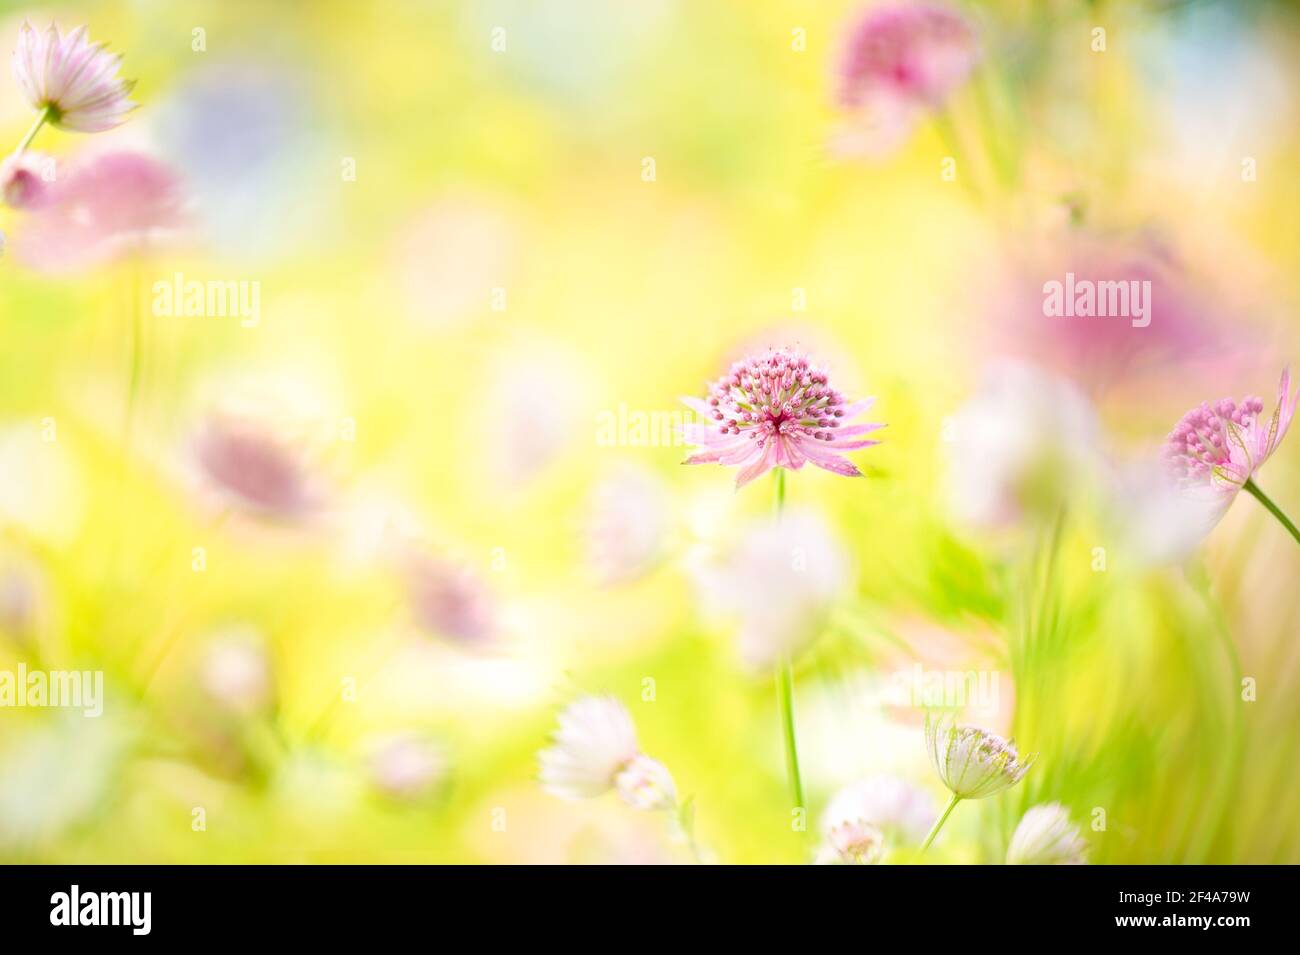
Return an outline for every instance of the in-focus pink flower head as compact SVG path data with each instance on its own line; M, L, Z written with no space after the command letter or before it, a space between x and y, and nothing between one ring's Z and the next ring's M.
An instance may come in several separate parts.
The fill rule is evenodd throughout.
M704 419L680 429L688 442L706 449L688 458L686 464L716 463L739 468L735 482L737 489L778 466L798 471L808 462L833 473L854 478L862 473L842 453L875 445L878 441L861 437L885 426L878 423L856 423L852 420L872 406L874 397L850 403L830 385L828 373L798 351L782 347L737 362L710 387L707 399L687 397L681 399Z
M53 184L57 181L55 160L49 156L31 151L26 151L20 154L10 156L0 163L0 194L6 204L15 209L32 211L47 205L53 195Z
M637 809L671 811L676 805L676 789L667 767L641 753L631 716L616 698L588 696L574 701L559 716L559 727L552 739L552 745L539 753L540 781L544 789L560 798L575 799L594 798L614 789L625 803Z
M848 30L837 65L836 102L854 117L852 126L840 134L838 148L844 152L876 156L897 146L909 133L924 110L938 108L968 76L981 56L973 25L959 13L942 5L925 3L890 3L866 9Z
M48 121L59 128L83 132L99 132L119 126L135 106L129 97L135 81L124 81L119 74L121 55L108 53L105 44L92 43L88 38L86 26L82 26L63 36L53 22L42 34L25 21L20 31L18 45L12 56L13 74L24 96L36 110L48 110Z
M21 259L33 268L48 272L72 271L140 251L173 239L187 228L189 219L181 180L167 164L138 152L120 151L105 153L72 166L54 182L44 202L25 221L15 245Z
M1280 378L1275 406L1270 416L1264 416L1264 402L1258 397L1246 397L1239 403L1229 398L1205 403L1187 412L1165 442L1164 457L1175 480L1186 491L1215 494L1217 517L1227 510L1237 494L1258 471L1281 443L1295 414L1300 392L1291 393L1291 372L1287 367Z

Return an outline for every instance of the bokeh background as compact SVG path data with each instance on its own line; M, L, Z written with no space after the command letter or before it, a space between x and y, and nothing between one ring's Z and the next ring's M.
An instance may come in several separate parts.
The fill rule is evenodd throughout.
M22 19L88 28L122 55L139 107L119 130L90 136L44 129L34 146L68 163L113 149L144 153L172 170L185 199L186 227L55 273L24 259L25 212L0 212L0 666L104 671L104 715L20 707L0 710L0 858L10 862L669 862L692 858L662 819L606 798L567 803L537 785L537 760L561 707L581 694L611 693L629 707L643 744L691 798L703 857L727 863L807 862L818 841L816 816L839 787L872 773L898 774L944 800L922 742L923 709L888 693L912 667L999 675L997 707L977 720L1040 756L1018 788L955 811L927 862L1000 862L1020 813L1037 802L1060 801L1083 828L1092 862L1300 862L1300 552L1269 514L1244 496L1205 539L1187 547L1149 514L1139 468L1187 408L1224 395L1273 397L1282 367L1298 356L1300 19L1291 4L1015 2L955 5L975 25L983 58L969 79L880 156L842 149L835 63L860 3L511 0L382 3L139 2L1 4L0 47L12 50ZM716 574L773 506L768 479L736 492L728 469L680 466L689 451L663 424L740 354L785 343L826 360L841 391L875 395L885 443L853 456L867 474L853 481L808 468L788 477L787 506L821 520L846 571L794 673L810 832L792 831L772 677L743 664L733 617L716 612ZM1044 318L1041 283L1066 272L1153 280L1153 324ZM183 280L257 283L258 317L156 314L154 283ZM1300 512L1300 437L1271 458L1259 481L1289 513ZM0 130L16 144L33 115L7 72L0 82ZM1053 417L1076 398L1096 415L1095 431ZM1024 449L1050 451L1051 465L1020 481ZM250 507L249 472L283 505ZM750 586L797 587L780 572Z

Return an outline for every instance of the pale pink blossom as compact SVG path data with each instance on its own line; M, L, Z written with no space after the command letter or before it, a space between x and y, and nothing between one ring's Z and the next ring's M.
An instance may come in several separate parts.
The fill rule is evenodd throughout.
M1300 391L1291 394L1291 375L1288 367L1283 373L1278 387L1276 403L1271 415L1265 416L1263 400L1257 397L1246 397L1239 403L1229 398L1204 403L1186 413L1167 439L1164 456L1174 478L1185 490L1203 495L1213 495L1215 518L1222 516L1237 494L1258 471L1281 443L1295 414Z
M1013 834L1007 851L1006 862L1010 865L1080 865L1086 863L1087 845L1081 835L1078 827L1071 822L1068 810L1057 802L1033 806L1025 813Z
M883 856L885 844L883 834L879 828L861 819L852 819L839 822L828 830L826 843L816 858L817 864L845 864L868 865L878 863Z
M829 838L836 829L855 823L867 823L887 836L910 842L918 842L925 836L934 818L934 800L926 790L902 778L884 775L867 777L845 786L833 796L822 816L822 828Z
M606 697L582 697L569 705L559 716L559 727L552 739L552 746L539 753L541 785L549 792L564 799L594 798L612 790L628 805L641 810L672 810L676 805L676 789L667 767L641 753L631 716L617 699Z
M282 433L268 421L247 412L231 408L213 411L205 418L193 440L192 453L199 472L207 485L230 503L263 518L280 521L300 521L314 514L323 504L323 492L312 473L302 443L289 434Z
M36 269L49 272L72 271L129 254L140 253L183 232L188 222L185 198L180 180L167 164L136 152L111 152L70 167L49 190L42 204L25 220L15 245L22 261Z
M0 165L0 194L6 204L13 208L23 210L36 210L48 204L52 195L52 185L56 180L54 158L35 152L27 151L7 157Z
M681 399L707 422L684 425L681 430L687 441L706 449L686 459L688 464L715 463L739 468L735 487L741 487L777 466L799 471L807 462L838 475L854 477L862 473L843 453L880 443L862 436L885 426L877 423L856 423L852 421L874 404L874 397L850 403L830 385L826 370L812 365L808 357L788 348L775 348L733 364L728 372L711 385L707 400L688 397Z
M630 582L649 572L663 558L671 523L671 506L663 483L654 473L642 468L627 465L604 479L592 492L586 524L587 564L595 578L603 585Z
M213 637L205 651L199 673L201 686L210 698L224 709L241 716L251 715L268 707L273 699L273 682L270 664L260 637L249 628L236 628Z
M933 3L891 3L866 9L848 30L837 66L836 102L855 120L841 137L840 145L847 151L875 154L890 150L905 138L923 112L938 109L971 72L980 57L973 26L957 11Z
M369 741L368 765L371 782L383 795L398 801L416 801L434 793L447 774L447 761L443 748L435 741L421 734L412 732L398 732L377 737Z
M753 671L760 671L801 650L819 635L852 579L851 563L846 551L821 516L794 509L778 519L764 519L749 526L718 560L696 566L694 577L705 612L734 624L741 663Z
M128 98L135 81L125 81L119 76L120 55L107 53L105 44L90 43L85 25L63 36L53 22L43 34L24 21L12 59L13 74L23 95L35 109L47 111L49 122L58 127L83 132L99 132L119 126L135 104Z
M482 646L490 642L498 630L497 612L491 595L472 568L420 552L412 552L402 559L408 597L413 614L419 626L433 635L450 638L465 646Z

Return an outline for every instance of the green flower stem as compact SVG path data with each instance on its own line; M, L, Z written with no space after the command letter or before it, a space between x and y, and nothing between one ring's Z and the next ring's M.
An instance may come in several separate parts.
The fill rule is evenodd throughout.
M921 850L922 854L927 851L948 817L957 804L961 801L961 797L954 794L951 798L946 808L933 826L925 840Z
M13 155L20 155L25 151L39 131L51 116L51 108L47 105L39 111L33 124L20 142Z
M1243 488L1259 501L1290 533L1295 540L1300 544L1300 530L1282 511L1255 483L1253 479L1247 479Z
M793 701L793 676L791 659L787 653L779 664L777 676L777 690L782 723L787 777L795 809L806 809L798 758ZM774 510L779 520L783 512L785 493L785 470L779 467L774 470Z

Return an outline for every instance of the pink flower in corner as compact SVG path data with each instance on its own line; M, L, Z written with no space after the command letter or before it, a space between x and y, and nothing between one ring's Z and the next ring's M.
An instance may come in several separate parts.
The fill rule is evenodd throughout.
M728 373L712 384L708 399L685 398L681 399L708 422L685 425L681 431L688 441L705 449L687 459L686 464L714 463L740 467L736 480L737 489L777 466L797 471L809 462L830 472L854 478L862 473L841 452L864 448L880 442L861 437L885 426L877 423L855 423L851 421L872 406L874 397L850 403L829 384L826 370L815 368L804 354L785 348L775 348L732 365Z
M62 37L54 23L42 34L24 21L12 59L13 74L24 96L35 109L48 111L48 121L60 128L83 132L100 132L120 125L135 104L128 97L135 82L122 80L118 72L121 56L107 53L104 44L92 44L87 37L85 25Z
M1291 395L1291 375L1289 368L1283 372L1278 388L1277 403L1270 418L1262 417L1264 403L1259 397L1247 397L1239 404L1228 398L1202 405L1186 413L1167 439L1164 456L1177 482L1186 489L1217 492L1216 509L1219 517L1282 441L1295 414L1300 390Z

